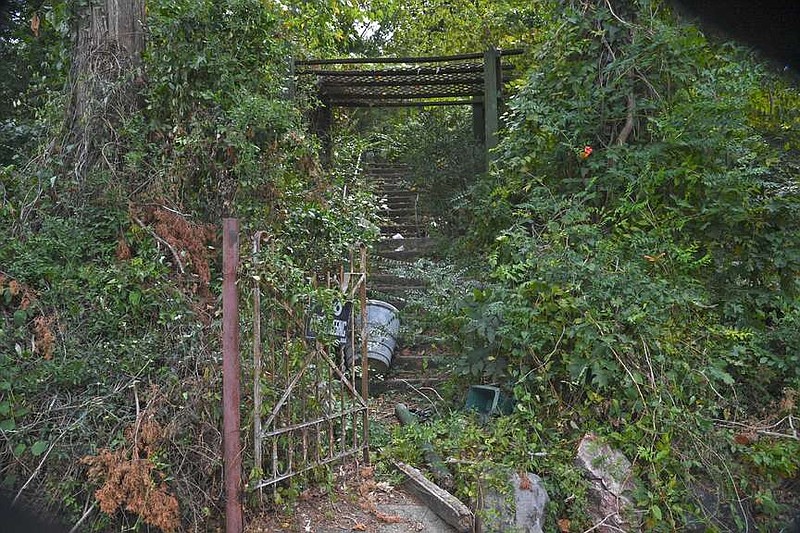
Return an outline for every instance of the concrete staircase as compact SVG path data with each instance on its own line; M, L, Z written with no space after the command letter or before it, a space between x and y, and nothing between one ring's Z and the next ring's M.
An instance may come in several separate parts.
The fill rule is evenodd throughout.
M435 385L445 378L441 370L443 357L429 337L407 333L403 335L403 326L413 322L414 317L406 306L412 300L424 294L427 289L426 282L413 274L412 263L421 258L429 258L434 249L434 242L428 235L428 223L430 216L421 209L419 192L414 189L410 169L404 165L388 163L372 163L366 167L365 174L383 199L385 221L381 228L381 239L373 256L368 286L370 298L382 300L392 304L400 310L401 334L390 371L382 380L372 380L371 393ZM412 312L417 316L425 312L416 305Z

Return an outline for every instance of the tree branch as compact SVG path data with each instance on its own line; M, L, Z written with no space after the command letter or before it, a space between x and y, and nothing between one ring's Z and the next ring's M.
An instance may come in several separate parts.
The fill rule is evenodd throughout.
M634 127L635 98L632 90L628 95L627 102L627 114L626 121L616 141L618 145L622 145L626 143Z

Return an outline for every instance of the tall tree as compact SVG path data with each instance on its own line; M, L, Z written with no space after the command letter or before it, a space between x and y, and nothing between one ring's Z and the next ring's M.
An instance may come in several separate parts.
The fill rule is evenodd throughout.
M71 77L71 99L66 118L66 145L70 170L78 181L82 181L88 172L100 158L113 171L119 160L119 152L114 149L118 137L116 129L123 117L129 116L139 108L137 91L142 79L139 73L145 42L143 27L145 13L144 0L102 0L77 7L74 17L74 44Z

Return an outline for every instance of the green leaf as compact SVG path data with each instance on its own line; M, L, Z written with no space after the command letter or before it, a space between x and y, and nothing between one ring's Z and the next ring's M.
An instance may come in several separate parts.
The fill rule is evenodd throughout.
M27 449L27 445L24 443L20 443L15 446L15 447L13 452L16 457L18 457L23 454L26 449Z
M49 442L39 440L34 443L30 450L32 455L36 457L40 456L40 455L46 451L49 446Z
M23 310L16 310L13 315L14 325L20 327L24 325L28 317L27 312Z
M136 306L141 302L141 298L142 296L140 292L136 291L131 291L128 295L128 300L131 305Z
M662 512L659 506L654 504L651 508L651 513L653 517L656 522L660 522L662 519Z
M9 431L14 430L16 426L15 422L13 418L11 418L1 421L0 422L0 430L5 431Z
M9 414L10 412L10 402L8 401L2 401L4 402L0 402L0 415L4 416Z

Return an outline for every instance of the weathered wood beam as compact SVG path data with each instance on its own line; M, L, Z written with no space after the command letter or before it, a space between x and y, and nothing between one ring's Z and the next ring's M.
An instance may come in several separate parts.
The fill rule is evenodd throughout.
M296 64L305 66L316 65L349 64L375 64L398 63L428 63L479 59L483 57L484 53L470 53L466 54L443 56L415 57L387 57L365 58L343 58L321 59L298 60ZM498 54L503 55L520 55L524 50L516 49L502 51L498 50Z
M429 480L416 468L401 462L396 462L395 466L408 477L409 488L421 499L442 519L461 533L467 533L472 531L475 517L471 510L453 495Z

